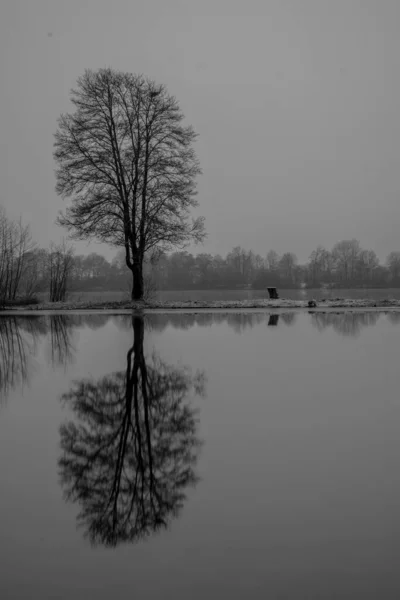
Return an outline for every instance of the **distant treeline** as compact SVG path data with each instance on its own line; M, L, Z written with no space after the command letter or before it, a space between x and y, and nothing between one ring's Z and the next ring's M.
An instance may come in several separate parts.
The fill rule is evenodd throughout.
M306 287L311 288L325 287L340 288L375 287L400 287L400 251L390 253L383 266L374 251L363 249L355 239L338 242L330 251L320 245L312 252L306 264L299 264L296 255L290 252L279 255L273 249L266 253L265 257L237 246L224 257L205 253L193 254L183 251L147 257L144 264L145 291L148 295L155 290L235 289L247 288L260 289L274 286L283 289ZM109 290L124 291L128 296L132 283L131 274L126 265L124 250L119 250L111 262L96 252L86 256L75 254L73 247L66 244L51 245L49 249L40 248L32 241L29 226L9 220L0 206L0 304L16 301L20 298L30 298L40 293L46 293L52 301L63 300L68 292L81 291Z
M314 288L325 286L335 288L380 287L400 287L400 252L391 252L387 258L385 265L381 265L374 251L362 249L356 240L338 242L330 252L321 246L312 252L307 264L299 264L295 254L288 252L280 256L272 249L265 257L237 246L224 257L203 253L196 255L183 251L161 256L145 262L145 278L147 290L240 289L244 288L263 289L272 285L284 290L303 287ZM114 290L129 293L132 275L126 266L123 251L119 251L111 262L97 252L86 255L73 255L68 277L68 291ZM28 268L22 269L18 288L23 296L25 292L46 292L49 288L49 262L50 250L36 248L27 253L25 262Z
M145 277L149 289L170 290L250 288L263 289L270 286L286 289L305 287L316 288L324 286L340 288L359 287L400 287L400 252L391 252L386 260L385 265L381 265L375 251L362 249L358 241L354 240L338 242L330 251L321 246L312 252L306 264L299 264L295 254L288 252L280 256L274 250L270 250L265 257L237 246L224 257L203 253L195 255L184 251L159 255L156 260L147 260L145 266ZM113 261L109 262L102 256L94 253L87 256L74 256L70 290L109 289L129 289L130 281L130 274L125 264L124 251L119 251Z

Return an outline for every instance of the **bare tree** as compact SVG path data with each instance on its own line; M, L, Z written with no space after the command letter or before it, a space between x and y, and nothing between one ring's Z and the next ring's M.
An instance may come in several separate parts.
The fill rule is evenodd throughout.
M313 286L320 284L322 282L330 282L331 278L332 262L332 258L331 253L319 244L318 247L311 253L307 267L310 280Z
M21 279L27 264L27 260L30 253L33 248L29 226L24 226L21 219L15 222L8 219L3 208L0 206L0 299L2 303L15 301L19 291Z
M395 282L399 280L400 276L400 252L396 251L392 251L388 256L386 260L386 264L390 274L391 280Z
M192 241L199 242L204 238L204 218L189 220L190 209L197 206L196 195L196 178L201 172L192 144L197 137L192 127L182 125L183 116L176 99L168 94L166 88L142 76L119 72L107 68L96 71L87 70L78 80L76 89L70 93L75 110L74 114L65 114L60 117L55 138L55 159L58 164L56 190L63 198L72 197L72 204L59 219L59 223L67 228L75 239L94 239L124 248L126 263L133 275L132 300L142 300L144 291L143 276L143 262L145 254L155 248L166 250Z
M367 282L371 282L375 271L379 265L379 260L376 254L373 250L361 250L358 259L357 266L358 276L361 281Z
M154 251L149 253L144 257L143 266L143 298L147 303L155 300L157 295L158 287L156 279L154 275L158 262L161 258L160 253ZM113 260L112 265L121 275L128 275L129 271L126 265L125 258L125 253L124 249L120 249L117 253ZM131 297L132 287L128 278L124 276L123 281L123 290L126 294L128 298Z
M273 272L277 272L279 268L279 264L280 258L278 254L273 250L271 250L267 253L266 260L266 265L269 270Z
M295 254L290 252L285 252L279 261L279 268L281 276L288 282L294 283L295 277L295 269L297 262L297 258Z
M37 292L44 291L48 288L48 266L49 258L47 250L40 248L34 248L33 250L26 253L23 268L21 279L19 286L20 293L23 297L32 299Z
M352 281L355 275L357 262L359 258L361 250L359 242L354 239L350 240L344 240L336 243L332 251L332 255L335 261L338 274L340 279L345 282Z
M73 267L73 250L70 246L69 248L64 240L61 244L57 245L51 244L49 255L49 278L50 288L49 293L51 302L64 301L66 297L68 280Z

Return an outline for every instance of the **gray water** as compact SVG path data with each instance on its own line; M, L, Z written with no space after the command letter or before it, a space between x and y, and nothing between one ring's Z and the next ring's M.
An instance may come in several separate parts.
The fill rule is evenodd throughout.
M153 314L144 321L127 316L81 315L0 318L0 598L77 598L160 598L377 599L400 598L398 559L400 548L400 418L399 377L400 313L304 313L270 314L248 313Z

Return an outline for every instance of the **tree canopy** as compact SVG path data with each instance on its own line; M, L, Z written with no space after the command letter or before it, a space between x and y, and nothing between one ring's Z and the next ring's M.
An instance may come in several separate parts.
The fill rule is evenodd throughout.
M72 197L72 203L59 218L59 223L67 228L74 239L94 239L124 248L127 267L133 272L133 299L140 299L143 295L143 281L142 266L145 253L157 249L165 250L183 245L189 241L200 242L205 236L203 218L190 219L190 210L198 205L196 198L196 177L202 172L193 145L197 136L192 127L182 123L184 117L175 98L168 94L166 87L142 76L105 69L95 71L87 70L78 80L76 89L71 91L71 100L75 109L74 113L60 115L56 135L54 156L58 166L56 173L57 182L56 191L64 198Z

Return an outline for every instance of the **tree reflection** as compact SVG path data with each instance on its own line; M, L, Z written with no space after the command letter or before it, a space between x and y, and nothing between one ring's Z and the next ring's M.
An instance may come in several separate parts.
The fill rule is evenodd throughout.
M109 319L110 315L96 315L56 314L48 316L26 315L16 316L12 315L0 316L0 403L4 402L12 390L19 386L23 387L29 384L35 362L39 340L47 337L47 355L53 367L63 366L65 367L73 361L75 350L73 342L73 333L84 326L94 329L104 326Z
M144 320L139 317L132 317L134 341L126 356L126 370L107 375L97 381L87 379L78 381L62 399L72 408L76 420L62 425L60 429L62 453L59 463L61 481L67 499L79 503L81 508L77 524L84 529L92 544L102 544L112 547L121 542L133 542L167 526L182 508L186 495L185 489L196 482L195 468L200 444L196 434L197 426L196 413L187 400L191 393L203 394L205 387L204 373L192 374L188 368L170 366L154 354L148 360L144 353Z
M61 366L66 367L73 362L76 349L74 342L74 334L80 329L87 327L92 330L96 330L105 326L107 322L111 319L111 315L95 314L56 314L49 316L49 320L45 322L46 326L43 334L49 334L49 347L50 361L53 367L57 367Z
M74 324L73 320L66 315L59 314L61 315L53 315L50 320L50 346L51 362L53 366L63 366L65 367L72 362L75 350L75 348L72 342L72 335Z
M313 326L314 325L320 332L328 327L332 327L338 334L345 336L356 337L363 328L375 325L380 317L380 313L369 311L349 313L337 312L310 312Z
M25 342L16 323L16 318L0 318L0 397L3 402L8 395L11 389L20 383L25 383L28 376L27 354Z
M286 325L291 326L295 324L297 317L297 313L293 312L288 312L290 313L282 313L280 316L282 320Z
M392 311L394 312L389 312L387 313L387 317L388 319L391 324L396 325L400 324L400 312Z
M0 317L0 402L4 402L11 391L18 386L23 386L28 383L32 365L31 360L36 351L37 341L43 330L43 318L38 317L34 318L8 316L4 317Z

